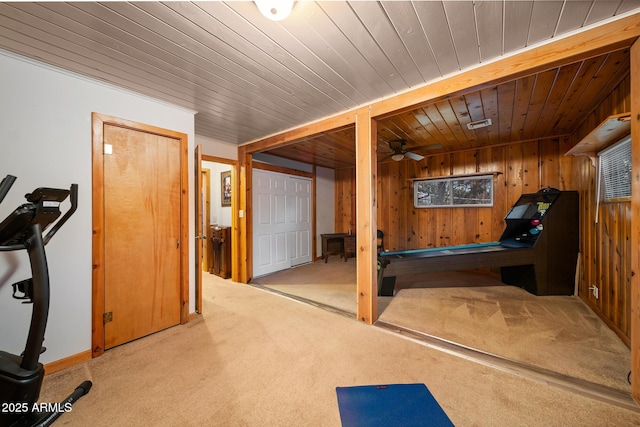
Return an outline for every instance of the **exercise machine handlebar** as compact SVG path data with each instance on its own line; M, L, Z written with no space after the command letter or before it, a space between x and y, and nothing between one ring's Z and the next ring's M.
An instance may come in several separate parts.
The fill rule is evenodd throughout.
M11 175L7 175L0 183L0 203L2 202L12 186L16 179L16 177Z
M60 228L73 214L77 208L78 188L78 184L72 184L70 188L69 194L71 206L66 212L53 226L47 233L43 238L43 243L44 241L45 246L49 241L57 232Z

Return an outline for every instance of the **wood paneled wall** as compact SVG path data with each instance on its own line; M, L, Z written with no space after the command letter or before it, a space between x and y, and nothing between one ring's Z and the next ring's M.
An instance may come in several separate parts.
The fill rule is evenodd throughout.
M578 290L580 297L630 346L631 244L631 201L625 201L600 203L598 215L598 223L596 223L596 195L597 177L596 168L588 157L575 157L574 164L576 189L580 192L581 233L581 271ZM620 114L630 112L630 78L626 77L620 84L597 109L590 114L579 128L569 139L571 147L577 143L610 115ZM595 297L588 287L594 285L599 288L599 299Z
M489 242L498 240L504 229L504 216L522 193L534 193L542 188L551 187L563 190L571 189L572 160L561 155L567 150L566 138L531 141L425 157L422 161L405 160L400 162L387 162L378 165L378 228L385 233L385 250L399 250L446 246L471 243ZM473 173L494 173L494 206L477 208L413 208L412 178L439 177ZM354 180L354 169L341 169L340 181L336 180L336 200L343 200L343 207L350 195L344 192L350 190L349 180ZM349 223L350 213L340 209L336 203L336 225Z
M630 111L630 80L627 76L598 108L589 115L574 134L566 137L523 142L425 157L421 162L408 160L378 164L378 226L385 234L385 248L391 250L413 249L495 241L499 239L505 227L504 216L521 194L535 192L542 188L553 187L562 190L577 190L580 194L580 211L581 257L578 293L582 299L629 345L630 329L630 231L631 211L630 202L600 203L599 222L595 224L596 200L596 170L589 158L565 156L566 152L609 116ZM413 207L412 178L436 177L479 172L495 173L494 190L494 206L490 208L429 208L417 209ZM355 168L336 169L336 232L355 228ZM587 288L595 283L599 289L599 298L595 299Z
M379 165L379 182L378 227L385 232L385 249L396 250L435 247L495 241L501 236L505 225L503 218L521 194L535 192L542 188L552 187L564 190L570 181L571 164L558 156L564 147L564 139L547 139L451 153L427 157L419 162L408 160L400 162L390 162ZM413 208L412 178L441 177L475 173L494 173L494 206L489 208Z
M349 229L355 230L356 226L356 205L355 168L336 169L335 174L335 232L348 232ZM322 201L317 202L322 204Z

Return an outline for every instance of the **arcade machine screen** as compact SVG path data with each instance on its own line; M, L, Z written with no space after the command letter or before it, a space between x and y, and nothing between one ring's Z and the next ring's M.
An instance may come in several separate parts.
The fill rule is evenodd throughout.
M542 219L560 194L559 192L542 191L538 193L522 195L505 217L507 226L500 240L502 246L511 247L532 247L535 243L543 230Z

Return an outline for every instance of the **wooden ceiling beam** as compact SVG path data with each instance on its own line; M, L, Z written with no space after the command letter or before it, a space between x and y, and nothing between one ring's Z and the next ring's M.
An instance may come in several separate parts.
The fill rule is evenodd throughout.
M267 151L271 149L284 147L295 143L304 138L326 132L332 132L355 125L355 120L356 112L354 110L346 112L315 122L309 123L293 129L255 141L239 145L245 148L246 152L250 154Z

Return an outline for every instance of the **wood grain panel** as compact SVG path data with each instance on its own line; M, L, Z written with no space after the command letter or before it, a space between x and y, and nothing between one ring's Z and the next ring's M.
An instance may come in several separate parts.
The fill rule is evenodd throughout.
M409 198L409 191L408 189L409 183L406 179L405 170L406 172L406 162L398 162L399 164L392 185L393 198L399 202L395 203L392 209L393 220L392 221L392 229L400 230L399 235L404 241L409 241L410 237L408 229L408 223L407 214L408 210L412 205L412 199Z
M520 139L528 139L535 138L537 134L535 132L537 125L540 121L540 117L547 106L547 102L549 99L549 94L555 82L559 69L554 69L542 72L536 75L534 87L530 99L523 130Z
M580 233L581 239L580 248L581 258L578 291L579 295L618 335L629 346L631 338L631 289L630 284L632 276L631 257L631 206L629 202L601 203L597 210L597 175L595 166L587 156L572 157L571 165L566 165L566 158L561 159L563 165L560 169L560 182L568 183L564 176L570 176L573 181L569 184L580 192ZM571 136L561 143L563 147L572 147L609 116L631 111L630 101L631 79L626 75L602 102L584 117L579 127ZM588 288L594 285L599 287L599 299L595 298L593 294Z
M381 197L381 195L388 194L390 181L380 179L381 175L388 176L388 170L392 163L379 163L377 171L377 229L383 231L389 229L389 222L390 220L389 215L390 209L389 202L389 198L385 197ZM385 234L384 241L384 249L390 249L390 242L387 236Z
M543 188L552 187L550 183L554 183L555 188L561 189L562 185L560 185L560 160L564 153L560 153L560 141L557 139L548 139L540 142L539 147L540 152L539 157L539 165L538 169L539 177L539 187Z
M563 108L563 102L566 98L567 94L575 83L576 76L581 66L581 62L568 64L558 69L555 75L555 79L553 85L550 89L547 98L534 132L535 135L548 135L556 133L566 133L563 127L563 132L553 132L553 129L563 125L561 123L563 117L571 112Z
M523 139L523 135L525 132L525 123L529 104L535 85L535 75L531 75L517 80L515 86L513 112L511 127L511 141L518 141Z
M356 167L356 190L358 195L356 217L357 224L356 233L357 244L356 251L357 303L356 314L358 319L371 325L378 318L377 303L376 234L375 228L377 223L376 206L377 165L375 148L376 140L376 122L371 118L369 109L363 109L358 112L356 123L356 152L358 157Z
M404 162L406 182L405 194L407 210L408 210L406 228L407 241L419 246L421 242L415 242L422 237L420 229L427 225L418 220L417 214L422 210L414 208L413 193L413 182L411 179L420 176L423 161L414 161L410 162Z
M104 309L105 304L104 281L105 266L104 261L104 235L105 231L104 222L104 160L104 121L110 118L92 112L92 231L92 347L92 358L102 355L105 350Z
M347 232L350 228L355 230L355 168L336 169L335 178L335 204L336 208L335 223L335 228L336 232Z
M169 143L176 148L173 142L177 140L177 153L175 149L170 156L172 160L173 182L177 179L178 185L177 195L173 192L171 196L171 203L174 207L173 218L177 215L178 229L172 228L174 246L177 239L179 246L178 266L170 262L174 270L178 268L178 296L175 301L178 312L178 321L185 324L188 320L189 284L189 266L188 261L189 247L187 215L181 214L188 211L187 184L188 180L187 157L187 134L176 132L92 112L92 168L93 246L92 261L93 265L92 284L92 352L94 357L104 353L106 336L103 315L107 303L105 286L107 281L106 276L114 267L105 262L108 233L114 233L113 225L106 224L104 212L108 209L105 199L107 195L105 189L107 185L103 147L107 137L105 129L131 130L132 134L145 134L152 138L157 138ZM167 160L161 155L159 161L160 165L153 165L148 167L163 169L163 176L168 173ZM165 230L158 230L157 237L161 240L166 237ZM124 225L114 231L121 234L128 227ZM138 243L137 247L142 251L147 243ZM144 198L136 202L146 206ZM125 250L132 244L126 239ZM157 189L166 188L166 182ZM129 142L125 151L131 149ZM151 153L145 153L151 159ZM159 150L166 155L166 150ZM128 167L125 160L123 167ZM131 159L132 162L140 159ZM121 142L117 137L116 142ZM120 213L119 216L127 216ZM115 261L121 263L120 259Z
M498 102L500 107L500 114L498 119L494 122L498 126L499 138L499 143L504 144L511 142L511 133L513 117L515 113L513 107L515 100L515 93L516 81L509 81L497 87Z
M562 187L560 180L562 164L559 159L565 155L561 150L559 138L516 143L497 147L489 147L446 154L428 156L420 162L408 160L379 164L377 181L378 199L377 211L379 228L385 233L385 247L389 250L397 250L447 246L459 244L487 242L498 240L504 230L504 216L523 192L535 192L547 186L557 188ZM490 208L413 208L412 178L441 177L480 172L494 173L494 206ZM336 226L349 223L354 216L349 202L352 186L346 181L356 179L352 168L336 171ZM545 167L537 168L545 162Z
M252 249L249 243L253 241L253 236L251 227L252 221L252 159L251 155L247 153L245 147L241 146L238 150L238 181L236 185L238 197L232 199L232 210L237 217L236 226L233 231L232 241L239 242L239 245L233 245L232 252L235 247L235 257L232 261L232 280L242 283L247 283L250 281L253 269L252 258ZM237 203L234 208L234 201ZM241 211L245 215L240 215Z
M113 321L105 324L105 348L110 348L180 323L181 303L181 257L180 253L181 239L181 195L180 140L110 125L106 125L104 131L105 142L113 145L113 154L106 156L104 162L105 190L105 312L113 312Z
M540 185L539 178L540 171L539 167L541 164L539 149L539 143L522 144L522 159L521 174L522 186L521 193L529 193L536 192Z
M637 78L640 74L640 43L636 40L632 47L630 56L632 81L630 87L630 107L631 117L636 118L632 122L631 130L632 144L632 168L635 172L632 177L631 220L630 241L632 242L631 253L630 277L631 281L631 297L629 305L630 317L631 364L632 368L640 365L640 261L640 175L638 171L640 167L640 123L638 119L640 115L640 83ZM636 402L640 402L640 369L631 369L631 392Z
M477 229L473 241L482 242L488 242L498 240L492 238L492 228L493 208L480 208L477 213ZM497 169L494 165L491 155L493 150L489 149L478 150L476 156L479 173L487 172L490 173L494 173ZM493 174L494 184L494 207L495 203L496 188L500 185L499 179L500 181L501 174Z
M523 194L524 187L523 174L523 149L522 144L512 144L507 146L506 147L506 161L507 161L505 173L506 197L506 202L508 206L512 206L520 195Z

